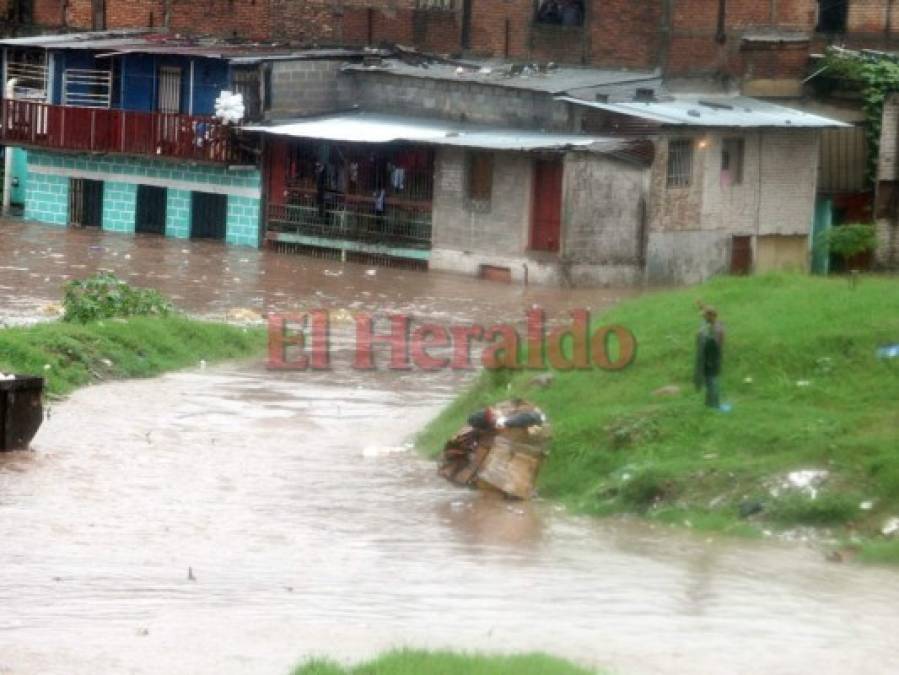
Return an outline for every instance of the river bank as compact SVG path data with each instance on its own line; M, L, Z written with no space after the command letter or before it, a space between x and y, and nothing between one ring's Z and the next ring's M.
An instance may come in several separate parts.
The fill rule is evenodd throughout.
M852 288L845 279L818 279L799 275L716 280L696 288L651 294L616 306L601 318L602 325L622 324L635 333L639 346L636 362L623 372L588 371L558 372L550 388L534 387L532 371L486 373L419 435L419 445L432 456L475 408L512 396L527 398L542 406L554 424L555 439L539 482L540 494L587 514L638 513L654 521L748 536L807 537L810 529L843 550L836 555L872 561L899 562L899 541L884 537L882 531L899 512L899 407L899 361L876 358L877 347L899 342L899 280L871 277ZM707 411L692 386L693 351L700 320L694 304L698 298L717 307L727 328L723 390L730 412Z
M241 327L171 315L164 317L140 317L116 318L80 324L57 321L0 329L0 372L39 375L45 377L47 393L53 396L65 395L84 385L115 379L151 377L167 372L196 366L202 362L210 363L262 354L267 336L263 329Z

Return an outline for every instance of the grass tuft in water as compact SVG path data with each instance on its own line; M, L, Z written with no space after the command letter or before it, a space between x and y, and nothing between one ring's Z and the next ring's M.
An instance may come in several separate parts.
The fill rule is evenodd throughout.
M474 654L462 654L443 651L434 652L410 650L400 650L390 652L372 661L352 667L343 667L329 660L312 660L297 668L292 675L592 675L594 671L586 670L566 661L541 654L530 654L510 656L493 656Z

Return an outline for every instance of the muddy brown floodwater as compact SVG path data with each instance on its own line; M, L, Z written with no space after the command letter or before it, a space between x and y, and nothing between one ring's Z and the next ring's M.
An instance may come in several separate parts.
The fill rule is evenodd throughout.
M53 407L30 452L0 455L0 674L101 673L284 674L305 655L331 655L353 661L397 645L516 651L544 650L622 673L870 674L898 672L899 573L824 562L817 551L799 545L704 538L627 519L595 521L570 515L549 502L509 503L454 488L436 477L433 465L410 452L407 439L450 398L461 377L453 374L270 373L261 362L179 372L156 379L88 387ZM263 310L313 306L403 310L439 320L518 318L524 307L539 303L557 314L576 305L600 309L628 292L527 290L446 276L383 270L370 277L364 267L186 242L4 224L0 226L0 316L11 322L31 320L57 293L65 279L104 268L176 296L190 311L215 316L234 306Z

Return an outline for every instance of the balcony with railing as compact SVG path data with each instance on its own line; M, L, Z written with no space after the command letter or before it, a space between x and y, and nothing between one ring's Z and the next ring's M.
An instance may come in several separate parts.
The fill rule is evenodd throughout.
M207 163L230 164L251 164L255 162L253 154L240 146L232 127L222 124L217 118L178 114L122 110L92 107L62 106L27 100L4 100L2 110L2 126L0 138L4 144L93 153L110 153L167 158Z

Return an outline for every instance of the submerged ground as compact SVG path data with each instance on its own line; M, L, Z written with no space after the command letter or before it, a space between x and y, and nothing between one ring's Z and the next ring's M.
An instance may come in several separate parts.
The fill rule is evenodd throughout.
M0 455L0 672L21 674L126 672L287 673L311 656L362 664L388 648L407 647L489 652L546 652L616 673L866 673L899 671L892 640L899 627L897 571L826 562L816 547L773 540L751 541L674 529L630 517L599 519L574 516L552 500L513 504L450 486L435 475L433 463L416 456L406 441L450 401L469 374L360 372L337 368L333 373L273 373L256 361L78 389L64 402L54 402L31 452ZM1 250L17 252L0 265L0 315L14 323L39 316L67 278L107 267L136 284L160 288L191 312L222 318L234 307L256 310L322 306L341 309L405 310L435 321L515 319L536 302L557 316L573 306L609 307L624 291L571 293L477 283L473 280L380 269L373 275L356 266L168 240L5 224L0 230ZM689 306L682 324L689 335L696 325ZM697 403L684 393L683 410Z

